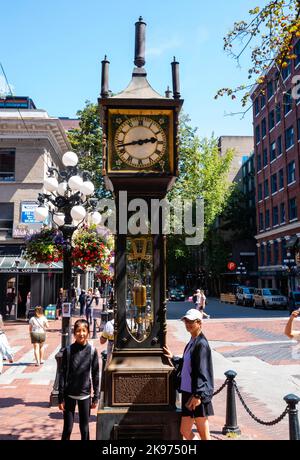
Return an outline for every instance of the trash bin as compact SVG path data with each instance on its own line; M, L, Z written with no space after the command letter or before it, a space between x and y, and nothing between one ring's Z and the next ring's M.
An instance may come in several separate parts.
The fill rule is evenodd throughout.
M50 304L44 308L44 314L48 321L49 320L55 320L56 316L56 305L54 304Z

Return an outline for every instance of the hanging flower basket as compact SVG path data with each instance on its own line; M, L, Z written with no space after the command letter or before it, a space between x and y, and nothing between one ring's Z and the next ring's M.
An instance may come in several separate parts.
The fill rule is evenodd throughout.
M108 230L102 227L90 226L92 227L84 227L76 231L73 237L72 264L85 270L88 267L93 267L102 266L107 260L111 251L113 243L113 239Z
M114 269L113 265L111 265L110 261L114 253L112 252L111 251L108 257L104 263L103 262L101 266L96 267L96 271L95 276L99 279L104 282L111 282L114 276Z
M64 240L61 232L55 229L50 229L46 227L43 227L40 232L31 235L26 238L26 250L24 255L24 259L34 264L43 263L50 264L54 262L60 262L63 258L63 246Z

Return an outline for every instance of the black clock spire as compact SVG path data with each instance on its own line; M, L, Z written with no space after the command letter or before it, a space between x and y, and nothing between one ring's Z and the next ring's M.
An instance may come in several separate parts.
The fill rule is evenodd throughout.
M135 53L134 64L139 68L144 66L146 61L145 60L145 35L146 23L144 22L142 17L140 15L139 20L139 21L135 23Z
M109 66L110 62L107 60L107 56L105 54L104 60L101 61L102 65L101 84L101 97L104 98L110 97L109 96Z
M180 99L181 95L180 94L179 72L179 62L177 62L175 56L174 59L172 63L171 64L172 68L172 72L173 92L173 98L176 99Z

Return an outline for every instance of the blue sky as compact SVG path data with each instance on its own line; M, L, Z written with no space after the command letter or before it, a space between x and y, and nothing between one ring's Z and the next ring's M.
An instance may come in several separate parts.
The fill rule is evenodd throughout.
M220 87L237 85L246 81L247 59L243 61L243 69L237 68L236 63L223 52L223 37L235 21L247 17L249 8L267 3L261 0L216 0L211 2L200 0L113 0L109 1L95 0L15 0L1 3L0 59L15 95L32 97L38 108L46 109L50 115L74 117L77 110L83 107L86 100L96 101L100 91L101 61L106 53L110 61L110 88L115 94L125 88L130 80L133 67L134 41L134 25L141 14L147 23L146 38L146 67L149 83L163 95L167 85L171 85L171 62L175 55L180 63L181 94L185 101L183 110L190 115L192 125L197 126L200 136L221 135L252 135L252 123L251 110L242 121L240 116L225 116L225 113L240 112L241 106L225 97L214 101L214 95ZM3 78L0 69L0 87Z

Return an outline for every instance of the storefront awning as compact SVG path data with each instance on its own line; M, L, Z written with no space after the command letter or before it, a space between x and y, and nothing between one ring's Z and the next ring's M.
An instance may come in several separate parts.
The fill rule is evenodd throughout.
M37 264L31 264L27 261L21 257L11 256L2 256L0 259L0 273L33 273L50 272L48 271L55 272L62 272L63 268L63 263L61 262L54 263L48 264L41 263ZM15 262L17 258L20 262L17 269Z

